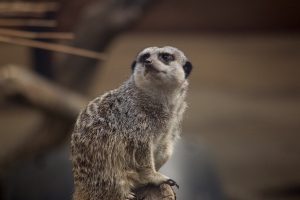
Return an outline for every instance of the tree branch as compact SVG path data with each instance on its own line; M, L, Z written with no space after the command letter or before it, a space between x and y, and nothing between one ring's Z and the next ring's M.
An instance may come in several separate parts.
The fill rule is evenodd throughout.
M24 46L32 47L47 50L56 51L62 53L70 54L78 56L90 58L99 60L103 60L107 59L105 54L80 48L73 47L60 44L56 44L38 41L20 38L3 36L0 35L0 42L19 45Z
M57 24L56 20L52 20L38 19L25 19L19 18L21 19L0 19L0 26L5 27L22 27L26 26L31 27L45 27L52 28L57 26Z
M13 66L8 66L0 69L0 87L1 95L0 97L20 100L24 103L26 103L35 108L42 110L45 114L43 121L32 134L28 135L23 141L19 141L17 144L5 157L1 157L0 164L0 169L4 170L24 159L31 158L44 153L52 149L63 142L69 135L70 129L82 107L88 103L86 98L72 92L65 90L29 71Z
M77 116L81 108L88 102L86 98L72 92L65 90L58 86L46 80L41 78L37 75L31 72L24 69L13 66L8 66L0 69L0 86L1 94L5 97L9 97L20 96L32 105L41 109L49 113L54 114L58 116L62 116L68 119L75 119Z
M12 29L0 28L0 35L4 35L9 36L18 37L32 39L55 39L66 40L70 40L74 39L74 34L69 32L36 32L24 31Z

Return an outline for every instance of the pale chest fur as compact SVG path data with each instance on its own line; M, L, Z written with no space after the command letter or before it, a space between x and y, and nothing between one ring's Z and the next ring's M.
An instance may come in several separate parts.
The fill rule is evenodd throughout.
M185 101L186 92L184 89L183 91L170 99L166 104L167 107L169 107L170 117L167 121L166 123L166 127L165 132L161 132L158 137L154 140L154 149L159 148L160 145L166 145L164 144L168 143L168 145L173 146L174 142L180 137L182 118L183 120L183 115L187 107L187 105Z

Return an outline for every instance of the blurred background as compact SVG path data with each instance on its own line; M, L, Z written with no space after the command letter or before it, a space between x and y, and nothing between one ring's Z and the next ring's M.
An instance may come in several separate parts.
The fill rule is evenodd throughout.
M180 183L179 199L194 199L215 200L219 199L246 200L281 200L300 199L300 31L300 2L295 0L254 0L250 1L190 0L51 0L1 0L0 5L0 199L44 199L71 199L73 188L71 165L69 159L69 138L78 112L88 101L106 91L117 87L130 76L131 71L130 66L137 53L145 47L171 45L183 50L194 66L190 79L190 87L188 97L189 106L183 125L182 141L178 144L173 158L163 170Z

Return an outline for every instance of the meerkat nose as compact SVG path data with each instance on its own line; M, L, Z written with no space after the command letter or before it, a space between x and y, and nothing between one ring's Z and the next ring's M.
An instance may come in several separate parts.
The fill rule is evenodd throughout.
M152 60L148 59L145 59L144 62L145 67L151 67L152 65Z
M143 62L146 64L152 64L152 60L148 59L147 59Z

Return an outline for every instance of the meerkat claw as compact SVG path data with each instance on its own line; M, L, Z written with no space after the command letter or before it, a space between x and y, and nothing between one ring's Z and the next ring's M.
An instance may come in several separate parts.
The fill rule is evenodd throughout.
M146 198L144 197L139 197L135 194L131 192L130 192L126 199L127 200L143 200Z
M131 191L128 196L127 195L126 200L138 200L137 196L133 193Z
M172 179L168 179L168 180L163 183L165 183L171 186L176 186L177 188L178 189L179 189L179 185L173 180Z

